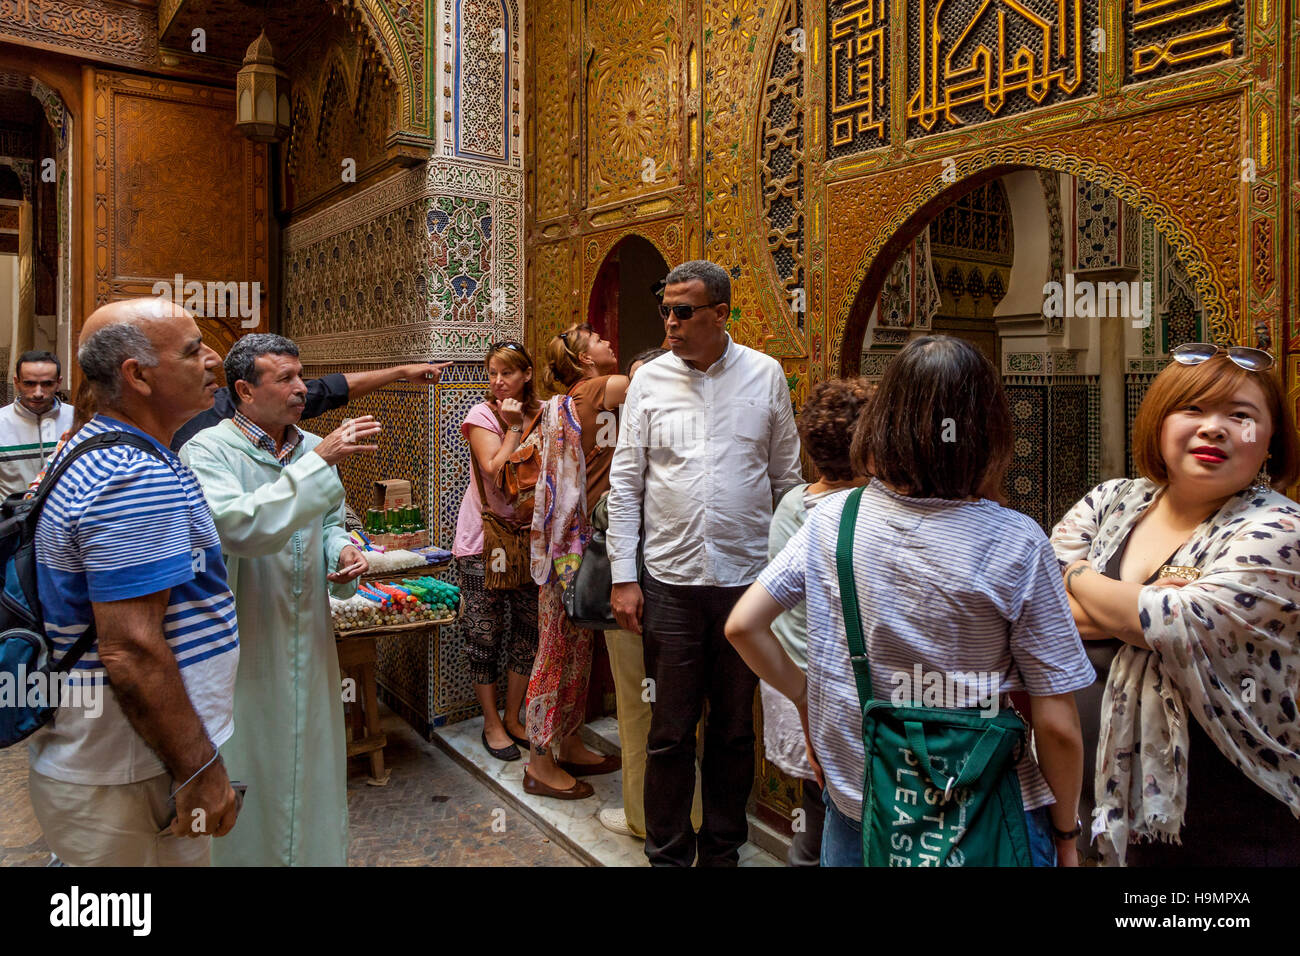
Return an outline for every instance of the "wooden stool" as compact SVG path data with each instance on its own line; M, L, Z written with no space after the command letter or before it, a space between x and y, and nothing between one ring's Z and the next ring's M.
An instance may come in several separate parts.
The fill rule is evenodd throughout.
M382 787L388 783L391 771L384 768L383 749L386 744L386 736L382 731L379 722L376 672L377 656L377 635L339 636L336 632L336 642L340 668L344 676L354 680L357 700L350 702L350 718L351 739L347 745L347 757L369 754L370 775L366 783Z

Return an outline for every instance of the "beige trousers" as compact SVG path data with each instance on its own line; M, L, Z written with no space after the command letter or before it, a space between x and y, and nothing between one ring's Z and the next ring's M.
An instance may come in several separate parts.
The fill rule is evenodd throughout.
M647 741L651 722L651 704L643 698L645 672L642 636L625 630L605 630L605 635L616 695L616 708L621 750L624 810L628 825L638 837L645 838L644 792ZM702 824L701 788L697 761L695 790L691 814L692 827L698 831ZM697 728L697 752L703 747L703 718Z
M29 769L29 793L33 809L49 846L63 864L70 866L114 866L133 867L156 866L209 866L211 836L175 837L168 828L172 815L167 803L173 779L166 773L132 784L96 786L58 781Z

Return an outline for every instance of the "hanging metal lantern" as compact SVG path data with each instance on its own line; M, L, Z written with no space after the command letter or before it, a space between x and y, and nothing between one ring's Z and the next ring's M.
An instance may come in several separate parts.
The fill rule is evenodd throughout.
M289 81L286 74L276 66L270 42L263 30L248 48L243 64L237 75L237 127L246 137L259 142L272 142L282 140L290 131Z

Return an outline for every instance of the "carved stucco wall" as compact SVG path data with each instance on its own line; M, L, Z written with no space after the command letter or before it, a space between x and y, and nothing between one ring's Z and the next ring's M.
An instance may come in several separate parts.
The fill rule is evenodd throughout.
M785 0L760 6L736 0L696 0L653 8L663 15L653 26L618 35L618 57L593 40L591 24L636 24L650 6L640 0L539 0L530 7L536 109L530 116L529 313L542 315L530 340L583 314L596 269L588 267L589 236L643 231L670 217L679 224L684 256L703 254L733 271L735 336L781 357L800 394L807 381L839 372L852 303L869 269L905 223L957 181L995 165L1033 165L1073 173L1105 185L1152 219L1192 276L1214 335L1254 343L1259 333L1281 346L1283 305L1279 232L1286 202L1280 185L1282 104L1277 96L1285 29L1277 5L1259 0L1225 2L1212 24L1188 1L1165 6L1158 23L1134 0L929 5L922 24L919 5L867 0ZM659 164L664 140L677 137L684 167L665 180L659 206L636 201L645 184L624 184L632 199L608 210L600 172L619 148L645 141L644 158ZM637 87L665 101L658 137L640 139ZM997 17L1007 18L1005 75L972 54L977 42L997 50ZM683 95L680 119L658 67L675 48ZM610 89L633 108L616 114L604 107ZM676 43L663 37L663 24L681 24ZM1052 25L1050 49L1044 32L1024 10ZM1012 56L1018 48L1033 54L1032 69Z
M411 479L436 544L449 548L469 474L468 447L458 430L467 410L484 395L483 356L492 341L523 336L523 4L517 0L435 0L428 42L434 140L430 156L412 169L397 169L376 150L375 126L368 126L356 75L345 56L324 56L302 91L302 113L331 115L330 82L343 91L326 132L331 148L356 151L358 183L339 186L339 156L321 158L310 121L302 159L311 185L326 200L292 218L281 237L285 298L284 329L300 344L304 364L312 375L435 358L455 361L435 388L404 384L387 388L348 409L348 414L374 413L387 427L379 452L342 468L351 501L364 501L372 481L396 476ZM476 712L458 627L445 627L428 635L380 644L380 676L386 701L421 729ZM341 415L322 418L316 430L328 429Z
M702 255L731 270L734 336L781 358L797 402L812 382L856 367L868 312L886 272L931 216L974 177L1040 166L1048 182L1066 173L1100 184L1143 214L1143 249L1174 257L1168 270L1196 294L1206 329L1218 338L1284 348L1283 335L1300 342L1300 319L1288 331L1281 322L1300 286L1284 284L1283 216L1295 213L1281 177L1289 159L1292 184L1300 185L1300 166L1286 142L1300 93L1294 60L1291 89L1281 93L1283 57L1294 56L1283 8L1270 0L1227 0L1210 8L1190 0L1175 0L1156 9L1137 0L903 3L880 0L690 0L652 5L662 20L618 35L617 57L592 36L591 24L640 24L649 0L537 0L529 6L530 89L537 91L528 118L528 336L534 346L585 312L601 258L625 234L651 237L670 263ZM1098 386L1066 365L1009 381L1028 449L1012 477L1039 520L1047 520L1076 487L1094 478ZM674 138L682 163L655 193L628 179L616 204L603 179L609 156L640 144L656 167ZM1162 342L1145 338L1133 358L1138 378L1159 362ZM645 138L638 127L649 91L662 115L656 135ZM1067 442L1079 453L1056 463L1054 485L1042 450ZM763 780L773 806L790 797L779 780ZM668 223L681 248L675 257L662 244ZM662 25L679 25L677 40L663 36ZM1300 375L1300 360L1292 357L1291 383ZM675 49L676 65L660 67Z

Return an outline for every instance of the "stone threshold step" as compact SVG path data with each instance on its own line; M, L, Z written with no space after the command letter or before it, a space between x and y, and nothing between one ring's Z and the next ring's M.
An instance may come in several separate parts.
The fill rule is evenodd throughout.
M523 791L523 774L527 758L508 762L495 759L481 746L482 717L434 729L432 741L489 787L506 805L522 815L588 866L646 866L643 841L607 830L598 820L598 810L622 805L621 772L586 778L596 791L592 799L565 801L531 795ZM740 866L781 866L786 852L777 834L750 816L751 842L741 849ZM617 727L612 718L592 724L582 734L590 747L605 752L618 754ZM776 845L779 857L763 847Z
M784 865L791 842L791 838L750 812L748 816L749 824L749 842L776 859L779 865ZM580 735L589 748L597 752L617 755L621 754L617 720L612 716L607 716L583 725Z

